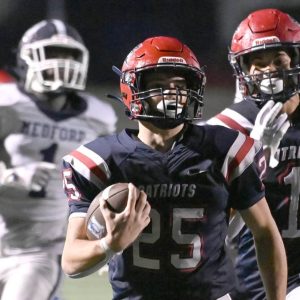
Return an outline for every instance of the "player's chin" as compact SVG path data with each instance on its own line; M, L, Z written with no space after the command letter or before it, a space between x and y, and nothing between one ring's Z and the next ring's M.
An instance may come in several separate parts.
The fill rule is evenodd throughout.
M167 119L161 118L153 118L153 119L145 121L145 123L147 123L151 125L153 131L156 128L159 130L166 130L175 128L180 125L186 122L182 119L165 118ZM155 128L153 128L154 126Z

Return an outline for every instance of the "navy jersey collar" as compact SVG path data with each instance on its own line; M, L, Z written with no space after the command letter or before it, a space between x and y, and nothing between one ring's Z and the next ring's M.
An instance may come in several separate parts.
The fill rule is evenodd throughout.
M123 130L122 130L118 136L120 143L128 149L132 151L133 151L137 148L152 149L150 150L155 151L160 152L160 151L154 149L150 147L142 142L137 138L138 134L138 130L136 129L131 129L127 128ZM173 150L178 144L182 143L186 136L190 135L186 133L190 131L195 127L189 124L183 130L182 134L178 136L178 138L174 141L174 145L170 149L170 150L165 153L161 152L161 154L166 154ZM197 141L199 140L198 138Z
M120 143L124 146L131 151L134 151L137 147L141 148L141 147L145 148L148 146L146 145L137 139L138 131L139 130L126 128L119 133L118 138Z

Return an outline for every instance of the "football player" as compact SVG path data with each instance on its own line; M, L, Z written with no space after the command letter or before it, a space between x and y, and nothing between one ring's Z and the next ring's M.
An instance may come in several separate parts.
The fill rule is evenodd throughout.
M0 85L0 133L4 148L9 156L8 170L1 164L0 192L0 300L48 300L55 292L61 277L60 258L64 241L68 212L68 207L62 199L64 194L61 184L60 166L61 158L75 147L98 136L111 133L115 130L116 116L111 106L84 91L86 82L89 58L89 54L79 34L73 27L58 20L44 20L30 28L22 37L17 52L17 68L19 79L15 82Z
M139 130L126 129L117 134L100 138L79 147L64 157L64 167L63 174L65 191L69 201L70 211L69 223L62 261L63 270L72 277L79 277L90 273L94 266L109 261L109 276L113 291L113 299L147 299L166 300L187 299L191 300L242 299L237 293L233 268L224 248L230 206L239 209L245 221L252 231L255 238L261 268L269 300L285 299L286 265L284 248L279 234L264 197L264 189L260 177L264 172L265 161L260 143L236 131L219 126L195 126L190 122L201 118L205 80L205 74L193 52L183 42L171 37L159 36L146 39L132 50L125 60L121 72L120 88L123 102L130 118L138 120ZM106 187L117 182L128 182L130 187L127 208L121 213L112 213L100 199L100 206L106 222L107 235L96 241L88 240L85 230L85 215L93 198Z
M270 158L264 182L266 190L266 198L274 218L282 236L287 254L288 268L288 294L287 299L300 299L300 240L299 213L300 151L300 116L299 111L300 65L299 55L300 45L300 24L287 14L276 9L264 9L253 12L242 21L233 35L229 58L239 83L239 90L243 100L239 97L235 99L235 103L207 123L213 124L224 125L241 131L263 142L264 148ZM237 214L232 221L232 235L229 240L233 240L235 236L238 243L236 263L237 272L242 283L248 292L250 299L258 300L266 297L255 257L253 238L248 228L240 220Z

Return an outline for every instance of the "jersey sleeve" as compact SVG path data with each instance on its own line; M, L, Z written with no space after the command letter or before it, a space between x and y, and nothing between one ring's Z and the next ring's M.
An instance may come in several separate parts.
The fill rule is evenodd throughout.
M72 216L84 217L90 204L97 194L103 190L107 185L108 178L111 176L106 162L98 155L90 149L83 145L64 157L62 163L63 187L68 200L68 204L70 209L69 211Z
M256 105L253 100L245 100L239 103L235 103L207 121L207 124L212 125L218 125L237 130L249 136L252 129L253 129L253 125L257 114L259 109Z
M15 108L19 99L22 98L15 84L0 84L0 139L3 139L10 134L19 131L22 125L22 123Z
M6 137L10 134L17 132L21 129L22 125L22 123L19 118L16 111L11 108L12 107L6 106L1 106L0 104L0 139L4 139Z
M228 184L231 208L239 209L246 209L253 205L264 197L264 186L262 182L266 168L266 163L261 143L239 132L234 142L227 153L224 160L222 168L222 172Z

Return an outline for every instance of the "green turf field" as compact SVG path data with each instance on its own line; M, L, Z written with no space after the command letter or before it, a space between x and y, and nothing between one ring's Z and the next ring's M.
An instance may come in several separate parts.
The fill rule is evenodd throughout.
M97 272L93 274L84 278L76 279L65 278L62 289L62 294L61 299L64 300L111 300L112 296L111 288L108 282L108 274L107 272L100 276Z

